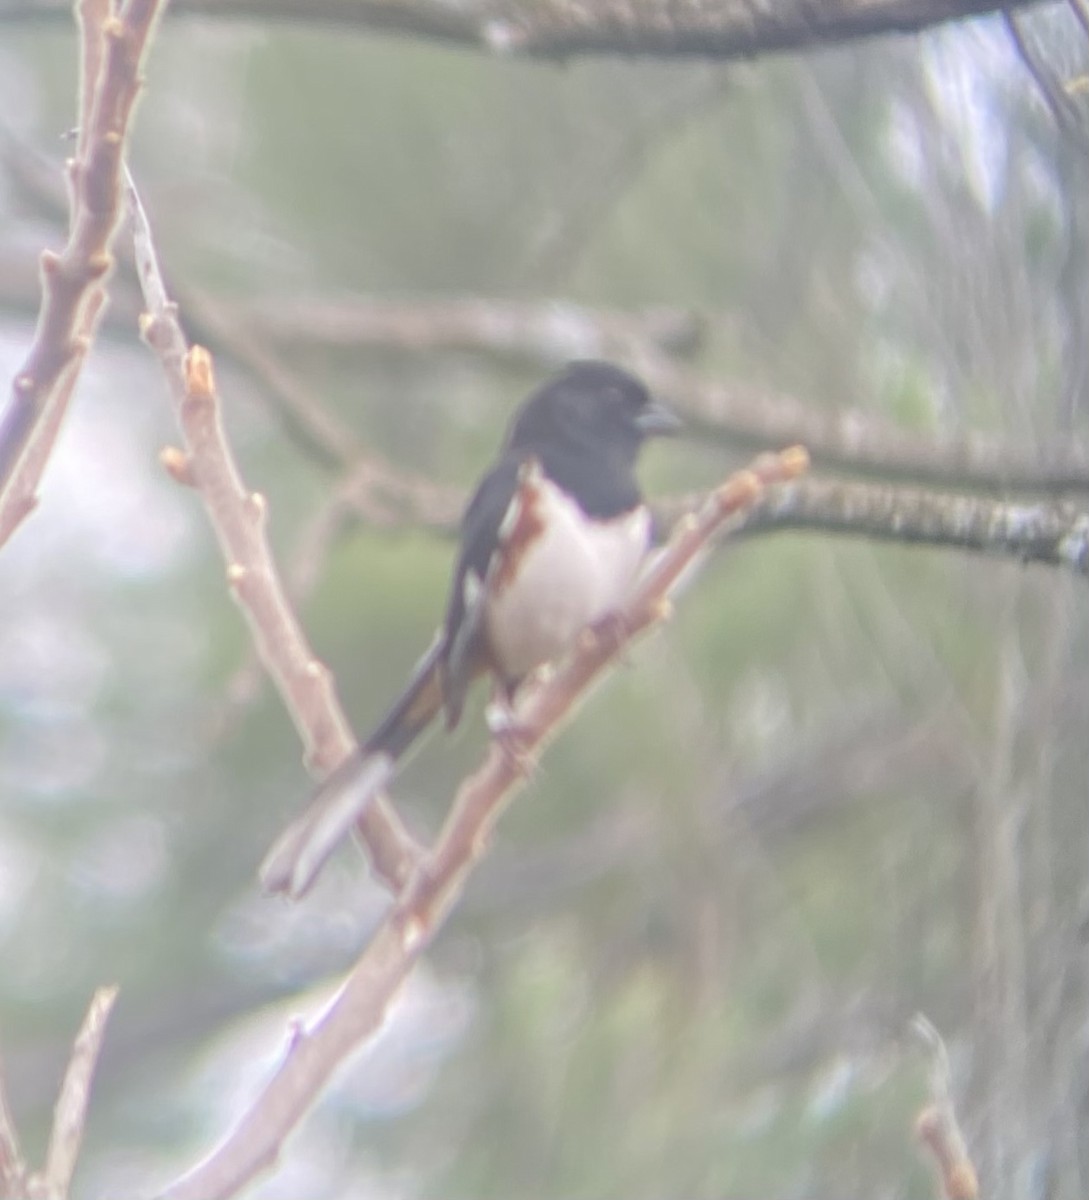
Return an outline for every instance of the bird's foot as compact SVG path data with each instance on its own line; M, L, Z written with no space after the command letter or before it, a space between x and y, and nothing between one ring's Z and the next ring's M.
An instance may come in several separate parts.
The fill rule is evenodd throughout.
M613 610L586 628L585 636L592 638L595 644L602 647L608 655L619 654L621 663L628 666L630 662L627 652L627 645L632 633L631 626L622 612Z
M519 773L528 776L535 770L537 760L531 744L533 739L530 728L520 721L509 700L504 696L496 696L485 708L485 720L493 741L509 759Z

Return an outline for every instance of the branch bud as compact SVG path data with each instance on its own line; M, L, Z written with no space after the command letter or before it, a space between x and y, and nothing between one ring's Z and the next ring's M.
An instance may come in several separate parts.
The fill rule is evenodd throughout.
M185 486L194 486L191 457L177 446L166 446L160 451L159 461L170 476L178 483Z
M215 383L212 357L206 349L198 345L193 345L186 356L185 367L186 391L191 398L205 400L215 400Z

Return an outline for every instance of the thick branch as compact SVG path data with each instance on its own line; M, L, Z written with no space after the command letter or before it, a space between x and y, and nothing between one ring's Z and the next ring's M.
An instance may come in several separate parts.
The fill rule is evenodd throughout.
M164 464L177 481L192 485L202 496L225 559L229 585L248 622L259 654L278 689L305 744L307 764L318 774L325 775L354 749L354 738L340 708L330 671L314 657L285 593L267 541L265 498L245 488L222 427L210 355L200 347L189 348L177 318L176 307L168 300L146 215L133 188L131 192L136 262L148 312L141 326L144 337L161 360L175 404L187 451L169 449L163 453ZM409 874L416 856L415 845L388 804L373 804L359 826L376 874L396 892Z
M1064 503L1010 504L979 497L811 478L772 490L745 517L744 530L749 533L780 529L808 529L888 541L964 549L995 556L1064 567L1089 577L1089 511Z
M71 199L70 238L61 254L46 250L41 257L42 298L37 328L29 353L13 380L11 398L0 422L0 539L2 543L33 507L35 494L76 378L91 343L105 297L104 282L113 264L108 248L120 216L120 170L125 141L140 83L140 65L162 0L127 0L118 17L108 18L101 0L87 0L77 5L83 43L80 130L76 157L67 164ZM94 86L86 76L97 69Z
M172 13L307 23L329 23L363 32L391 33L482 49L490 53L560 59L580 55L608 55L737 59L889 33L915 32L938 24L1010 8L1027 7L1035 0L888 0L822 0L820 4L752 3L748 0L599 0L579 5L566 0L483 0L456 5L442 0L174 0ZM68 11L63 0L1 0L0 22L55 18Z
M609 628L585 634L572 657L551 676L530 687L519 704L520 753L516 755L493 742L480 769L462 784L437 844L395 905L348 978L339 996L312 1029L296 1032L283 1063L252 1108L212 1156L164 1193L161 1200L224 1200L277 1159L282 1143L351 1052L376 1030L410 970L460 897L465 878L486 850L493 827L515 791L525 780L529 758L543 749L589 691L632 640L660 621L669 611L669 595L715 534L755 502L766 485L798 474L807 464L804 452L796 450L758 460L750 470L736 474L706 499L698 514L680 520L669 543Z

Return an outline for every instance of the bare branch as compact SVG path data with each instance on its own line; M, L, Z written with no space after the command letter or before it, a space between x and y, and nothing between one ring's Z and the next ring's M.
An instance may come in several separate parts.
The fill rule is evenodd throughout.
M77 0L74 9L80 33L80 56L79 73L80 89L79 122L77 133L77 159L83 163L87 159L93 127L90 119L95 109L95 94L100 85L104 52L103 30L110 15L111 0ZM70 225L76 225L73 218Z
M117 987L106 987L96 990L75 1041L54 1110L54 1117L44 1168L39 1172L29 1172L20 1150L16 1131L1 1077L0 1082L0 1196L18 1200L63 1200L68 1196L83 1137L92 1082L105 1034L106 1025L117 995Z
M844 0L816 5L760 5L738 0L597 0L592 4L574 4L566 0L496 0L459 6L436 0L174 0L171 12L216 17L332 24L360 31L386 32L472 47L496 54L563 59L581 54L736 59L889 33L908 32L1009 7L1027 7L1031 0L920 0ZM1 0L0 22L53 19L65 12L64 0Z
M1089 155L1089 140L1079 121L1079 111L1042 56L1026 35L1018 15L1006 9L1002 14L1004 23L1019 56L1032 78L1057 127L1067 135L1067 141L1074 146L1084 155ZM1075 12L1080 16L1079 10L1075 7Z
M757 451L797 441L807 446L815 462L860 474L955 487L1046 492L1089 489L1089 447L1067 440L1038 447L1031 454L1005 438L970 432L959 435L922 435L860 408L824 408L756 385L710 379L670 362L663 350L678 352L700 336L700 324L694 315L672 310L624 313L556 302L540 305L471 298L454 301L401 303L363 300L259 302L241 309L242 322L275 344L296 340L357 349L376 347L418 352L460 348L528 357L551 367L572 357L599 356L631 361L653 388L684 412L696 434ZM325 438L328 447L351 445L350 440Z
M738 535L753 536L798 529L902 544L959 550L1060 568L1089 577L1089 511L1068 502L1009 503L987 497L807 476L769 491L746 515ZM454 535L465 498L457 489L443 487L405 472L386 474L365 458L345 477L303 532L290 573L290 595L294 603L311 594L333 542L357 520L375 528L423 527L445 537ZM220 737L261 691L259 660L244 662L228 684L225 701L212 722L213 736ZM657 523L664 528L694 506L694 496L661 499L654 506Z
M787 528L808 529L897 542L956 548L1066 568L1089 577L1089 512L1064 503L1011 504L979 497L813 478L771 490L747 515L743 528L747 534Z
M11 398L0 422L0 542L4 541L34 506L36 490L82 363L91 344L105 298L105 280L114 264L109 248L120 214L120 171L124 146L141 81L140 69L147 42L163 0L128 0L117 17L107 17L103 0L84 0L76 6L81 28L82 62L80 133L77 155L68 165L71 200L70 234L63 252L45 251L41 257L42 298L37 329L27 357L13 380ZM93 85L85 73L99 68Z
M599 355L631 362L652 387L685 414L693 435L756 451L794 442L806 443L815 462L861 475L966 488L1036 492L1089 491L1089 447L1068 440L1038 447L1031 454L1003 437L969 432L956 436L919 434L859 408L824 408L755 385L709 379L671 362L661 350L663 342L678 349L688 328L695 337L699 326L675 312L628 314L564 304L517 304L481 298L448 302L311 301L301 306L266 304L241 309L241 320L275 343L296 338L344 347L382 347L414 352L459 348L529 357L551 367L572 357ZM399 511L416 512L419 504L448 518L445 497L427 497L434 487L426 480L411 476L369 452L363 455L355 438L329 432L326 417L267 355L256 355L257 338L225 335L223 318L210 320L215 307L200 301L196 317L263 381L280 410L330 460L353 466L358 479L368 478L371 497L380 493Z
M295 344L360 348L397 349L421 353L455 350L483 350L517 359L561 363L574 358L615 356L625 348L650 345L669 353L687 353L696 347L702 334L702 321L694 311L668 306L651 307L629 311L588 306L561 299L522 301L481 296L469 296L435 299L423 297L407 301L350 296L332 297L295 295L290 297L260 298L236 308L237 317L265 340L278 345Z
M67 1196L81 1146L93 1076L105 1035L107 1023L119 990L112 986L100 988L95 993L76 1039L54 1111L54 1119L43 1173L46 1195L50 1197Z
M296 1030L282 1065L237 1127L210 1157L163 1193L160 1200L215 1200L228 1197L277 1159L284 1141L349 1054L378 1029L392 999L460 896L466 877L486 851L491 831L510 799L527 777L530 760L552 740L580 702L633 640L669 615L669 596L680 578L695 563L712 539L756 502L766 486L793 477L805 469L807 456L797 447L778 456L765 456L708 495L699 511L679 521L670 540L614 620L584 634L571 658L553 674L529 686L518 704L519 754L493 742L480 768L461 785L440 837L421 869L415 873L348 978L337 998L311 1030Z
M1089 35L1089 0L1069 0L1072 9L1079 23L1088 37Z
M405 472L385 471L369 458L362 458L305 524L286 569L287 592L294 606L309 598L319 583L334 543L361 520L373 528L402 528L408 525L430 529L445 536L454 534L466 498L463 492ZM209 722L209 735L215 740L227 735L246 708L262 693L265 676L255 651L230 675L221 701Z
M934 1157L942 1200L979 1200L979 1186L976 1171L967 1151L966 1144L957 1119L952 1095L950 1066L945 1044L934 1025L922 1014L917 1014L911 1024L912 1031L919 1039L930 1057L930 1082L931 1102L916 1119L916 1135Z
M669 354L683 353L699 342L702 322L696 315L673 309L628 312L585 307L558 300L527 304L476 296L444 301L282 297L227 305L194 290L180 297L192 331L248 369L297 442L324 464L347 468L368 484L359 493L362 514L368 505L409 516L423 507L448 521L447 496L433 495L431 481L406 473L364 447L354 432L325 408L267 346L282 344L393 349L415 354L462 348L537 362L551 368L572 357L595 355L629 362L661 393L685 413L695 436L755 451L799 441L808 446L815 463L864 476L957 488L1038 493L1089 490L1089 446L1071 439L1036 445L1031 451L1008 438L970 431L956 435L916 433L874 413L855 407L822 408L805 400L741 381L710 379L670 361ZM9 136L6 157L16 167L20 184L39 196L43 181Z
M27 1170L26 1163L21 1150L17 1131L9 1103L1 1063L0 1065L0 1196L18 1195L26 1189Z
M845 407L824 409L754 385L708 380L656 358L636 360L636 366L653 389L676 405L692 431L734 446L766 448L798 441L807 446L815 463L878 478L974 489L1049 492L1089 489L1089 447L1066 440L1027 453L1007 440L971 432L955 435L921 435L860 409Z
M249 624L257 649L302 737L308 766L318 774L326 774L354 749L354 740L338 703L330 671L314 657L285 593L267 542L265 498L245 488L223 431L210 354L199 346L189 347L167 294L147 218L134 187L130 185L136 264L148 311L142 322L142 333L163 364L187 450L166 449L163 464L178 481L190 484L201 494L227 564L228 583ZM419 851L391 808L383 802L371 808L359 827L375 873L396 892L408 876Z

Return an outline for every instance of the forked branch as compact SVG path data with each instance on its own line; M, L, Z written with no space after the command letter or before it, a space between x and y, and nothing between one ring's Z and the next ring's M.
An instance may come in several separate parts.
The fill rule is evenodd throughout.
M136 266L147 310L142 322L142 334L162 363L186 449L168 448L162 454L163 465L179 483L191 485L202 497L226 562L228 584L249 625L259 655L277 687L304 742L307 764L319 775L326 774L354 749L354 739L339 705L330 671L314 656L287 596L267 541L265 497L245 487L222 426L211 355L199 345L190 348L178 320L176 307L168 298L146 213L130 180L129 193L133 219ZM360 823L360 832L377 876L397 893L410 874L419 850L391 808L385 802L372 805Z
M281 1065L249 1111L214 1154L163 1193L160 1200L224 1200L277 1160L284 1142L349 1055L378 1030L391 1003L413 967L461 895L465 879L486 850L493 827L509 801L526 780L528 763L553 739L591 689L634 640L669 615L673 589L717 535L737 525L770 485L794 478L806 468L808 455L798 447L779 454L763 456L708 495L698 510L679 521L671 537L623 608L597 630L588 630L569 659L553 674L528 686L518 705L519 753L493 741L480 768L461 785L439 839L394 905L332 1004L311 1028L295 1031Z
M81 106L77 152L68 164L71 215L68 242L60 253L48 250L41 255L42 298L35 335L27 356L13 379L10 399L0 421L0 545L6 540L36 504L36 491L81 368L91 344L106 297L105 282L113 263L109 247L121 213L120 180L124 148L141 82L140 67L162 0L127 0L118 15L110 16L108 0L82 0L75 6L81 33Z

